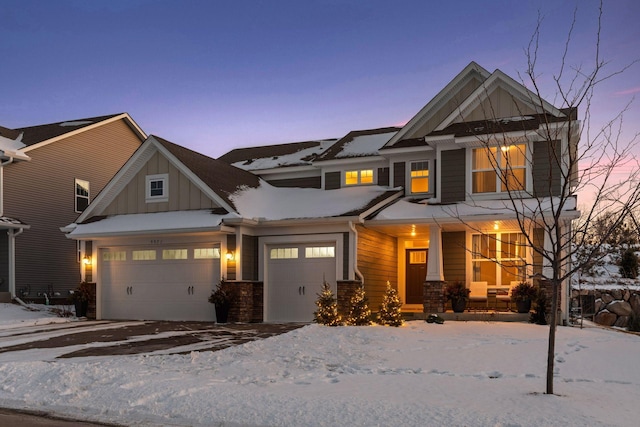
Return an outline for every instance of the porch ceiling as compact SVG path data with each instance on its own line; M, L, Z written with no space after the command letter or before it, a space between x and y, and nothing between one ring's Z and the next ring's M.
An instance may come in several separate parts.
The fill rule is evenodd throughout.
M408 239L423 239L429 237L429 230L431 226L440 226L443 232L459 231L482 232L487 233L503 231L520 231L519 225L517 220L481 221L470 223L466 223L459 221L455 222L439 223L432 220L428 222L422 219L415 222L406 222L400 223L392 221L369 221L365 222L365 227L391 236Z

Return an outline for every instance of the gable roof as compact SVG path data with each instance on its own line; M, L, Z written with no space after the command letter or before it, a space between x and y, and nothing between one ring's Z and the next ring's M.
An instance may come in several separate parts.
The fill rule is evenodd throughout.
M218 159L242 169L247 170L259 170L270 169L279 167L302 166L306 166L311 165L313 161L335 142L338 139L327 139L325 140L319 140L253 147L235 149L218 158Z
M452 135L456 137L472 136L477 135L503 133L522 131L537 130L542 125L546 123L556 123L565 121L569 118L563 115L558 117L547 114L533 114L535 115L517 116L504 118L452 123L444 129L431 132L428 136Z
M146 139L147 135L135 122L127 113L118 113L109 115L79 119L75 120L11 129L0 127L0 135L13 139L18 137L13 135L22 135L21 142L26 146L22 151L26 152L56 141L60 139L86 131L105 124L120 120L124 120L131 129L142 141Z
M352 131L340 139L315 160L320 161L325 161L352 158L374 156L380 155L378 151L401 129L397 127L384 127L375 129Z
M19 138L21 132L17 130L11 129L1 126L0 127L0 137L3 137L11 140L15 140Z

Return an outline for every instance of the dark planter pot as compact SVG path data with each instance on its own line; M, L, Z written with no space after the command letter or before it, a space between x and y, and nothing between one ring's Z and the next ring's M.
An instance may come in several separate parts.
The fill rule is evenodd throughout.
M451 302L452 307L453 311L457 313L463 313L466 307L466 299L462 298L463 299L452 299Z
M531 308L532 301L530 300L517 300L516 303L517 312L520 313L526 313L530 312Z
M216 323L227 323L228 316L229 310L229 306L227 305L217 305L216 303L215 307L216 317Z
M87 313L88 305L88 301L77 301L74 303L75 307L76 317L86 317Z

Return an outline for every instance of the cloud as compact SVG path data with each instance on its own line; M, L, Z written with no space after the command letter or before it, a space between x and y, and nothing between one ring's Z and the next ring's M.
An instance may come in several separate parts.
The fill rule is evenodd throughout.
M616 95L628 95L638 93L640 93L640 87L636 87L613 93Z

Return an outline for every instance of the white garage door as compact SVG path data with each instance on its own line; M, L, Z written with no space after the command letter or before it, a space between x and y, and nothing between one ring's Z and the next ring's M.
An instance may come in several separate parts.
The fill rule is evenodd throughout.
M105 248L101 250L102 317L106 319L177 320L215 321L213 305L208 302L208 298L220 279L220 250L217 246L204 244L195 246L189 245L164 247L116 248Z
M315 303L321 291L324 279L330 284L335 296L336 292L336 267L335 244L314 244L305 244L277 245L267 247L266 319L271 322L308 322L313 320L313 313L317 308Z

